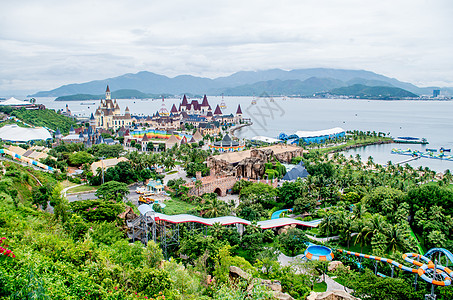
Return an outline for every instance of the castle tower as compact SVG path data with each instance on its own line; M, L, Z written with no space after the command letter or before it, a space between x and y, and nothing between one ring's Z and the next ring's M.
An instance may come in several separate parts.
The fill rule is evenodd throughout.
M55 132L55 139L60 140L62 137L62 135L58 127L57 130Z
M111 100L111 94L108 84L106 90L105 95L105 99L107 100Z
M92 112L89 120L89 126L93 128L97 127L96 126L96 120Z

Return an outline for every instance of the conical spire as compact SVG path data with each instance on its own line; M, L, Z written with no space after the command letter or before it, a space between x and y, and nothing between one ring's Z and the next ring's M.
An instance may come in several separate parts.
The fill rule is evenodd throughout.
M237 110L236 115L242 114L242 111L239 103L238 106Z
M205 107L209 106L208 99L207 101L207 97L205 94L201 105L201 106Z
M222 115L221 109L220 109L219 105L217 105L215 111L214 110L214 115Z
M171 113L177 113L178 111L174 103L171 109Z
M181 105L183 106L187 106L188 102L185 94L184 93L183 99Z

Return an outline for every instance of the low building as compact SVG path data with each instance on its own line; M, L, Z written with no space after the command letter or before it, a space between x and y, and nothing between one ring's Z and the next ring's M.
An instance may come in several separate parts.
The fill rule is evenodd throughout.
M146 187L146 190L153 193L162 193L164 190L164 186L161 181L162 180L150 180Z
M306 143L304 144L318 143L322 143L328 140L332 139L341 138L345 136L347 132L342 128L337 127L318 131L298 131L294 134L288 136L287 134L281 133L278 138L293 144L299 144Z
M226 134L221 141L215 142L214 143L209 145L209 148L214 151L216 150L222 153L225 152L230 152L241 151L245 148L245 143L241 143L237 141L232 140L230 136Z
M94 175L95 174L96 174L98 168L104 169L104 171L109 168L115 166L120 162L130 161L128 159L124 157L119 157L121 158L114 158L106 159L95 162L92 163L90 168Z
M7 141L15 143L26 143L34 141L42 140L46 141L47 140L52 140L52 136L47 129L42 127L30 128L21 127L15 124L10 125L6 125L0 128L0 139L3 141Z

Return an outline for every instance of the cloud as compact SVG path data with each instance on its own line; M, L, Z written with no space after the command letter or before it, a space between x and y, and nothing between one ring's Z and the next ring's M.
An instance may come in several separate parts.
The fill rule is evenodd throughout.
M453 2L446 0L412 0L390 1L331 0L237 1L166 1L160 2L140 0L134 1L11 1L3 3L0 13L0 92L51 89L63 84L100 79L145 70L172 76L187 74L214 77L228 75L236 71L275 68L289 69L311 67L323 67L365 69L421 85L438 84L453 85L453 39L452 22Z

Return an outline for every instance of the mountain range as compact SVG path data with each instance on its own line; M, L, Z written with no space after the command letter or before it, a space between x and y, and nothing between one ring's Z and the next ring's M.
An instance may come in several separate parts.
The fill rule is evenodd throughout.
M179 95L184 93L218 95L245 96L258 95L265 93L272 95L291 95L308 96L317 93L329 91L333 89L355 85L398 87L418 95L431 95L433 89L440 89L436 87L419 88L415 85L369 71L361 70L333 69L327 68L312 68L308 69L287 70L275 69L260 71L241 71L225 77L220 77L213 79L188 75L181 75L172 78L146 71L139 72L134 74L130 73L111 78L83 83L65 85L49 91L42 91L35 93L30 97L55 97L79 94L87 94L100 95L109 84L112 90L122 90L126 89L135 90L148 94L170 94ZM441 88L443 94L453 95L453 88Z

